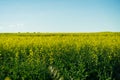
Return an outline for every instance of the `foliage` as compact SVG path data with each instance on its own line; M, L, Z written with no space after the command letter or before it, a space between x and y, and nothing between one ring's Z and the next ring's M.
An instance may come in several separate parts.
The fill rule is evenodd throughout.
M120 80L120 33L118 32L114 33L110 32L106 32L101 33L1 33L0 36L0 80L29 80Z

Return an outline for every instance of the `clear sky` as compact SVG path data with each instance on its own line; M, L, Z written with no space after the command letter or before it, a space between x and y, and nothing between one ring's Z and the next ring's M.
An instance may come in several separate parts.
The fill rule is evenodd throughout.
M90 32L109 31L116 31L120 32L120 0L0 0L0 32Z

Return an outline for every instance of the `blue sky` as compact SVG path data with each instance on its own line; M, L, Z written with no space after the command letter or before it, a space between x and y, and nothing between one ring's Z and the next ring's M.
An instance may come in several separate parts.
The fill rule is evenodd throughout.
M90 32L109 31L119 31L120 33L120 0L0 0L0 32Z

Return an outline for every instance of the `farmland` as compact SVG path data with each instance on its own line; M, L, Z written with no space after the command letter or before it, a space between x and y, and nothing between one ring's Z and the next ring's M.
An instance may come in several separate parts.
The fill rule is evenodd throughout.
M0 80L8 79L9 80L120 80L120 32L101 32L99 33L0 33Z

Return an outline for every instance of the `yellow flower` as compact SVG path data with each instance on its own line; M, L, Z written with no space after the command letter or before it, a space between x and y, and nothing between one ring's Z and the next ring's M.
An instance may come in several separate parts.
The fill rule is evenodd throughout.
M5 79L3 80L11 80L10 77L5 77Z

